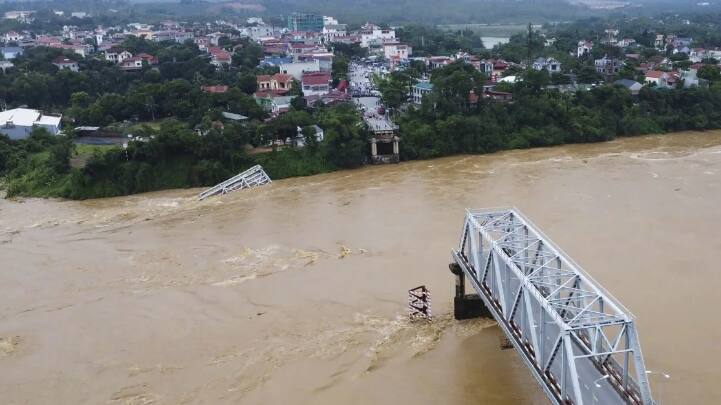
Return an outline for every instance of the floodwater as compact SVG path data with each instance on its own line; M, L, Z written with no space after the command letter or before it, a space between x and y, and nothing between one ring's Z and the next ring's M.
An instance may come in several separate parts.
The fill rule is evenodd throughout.
M721 131L632 138L606 143L445 158L277 181L270 186L197 202L194 189L81 202L36 200L0 201L0 396L2 404L189 404L212 403L269 404L543 404L547 401L513 350L500 351L499 329L489 320L454 321L450 315L454 280L447 268L451 248L458 243L465 207L517 206L636 315L647 368L670 375L651 374L650 381L659 403L721 403L721 322L719 318L721 274ZM407 289L423 284L431 290L434 316L432 323L410 324L406 319Z

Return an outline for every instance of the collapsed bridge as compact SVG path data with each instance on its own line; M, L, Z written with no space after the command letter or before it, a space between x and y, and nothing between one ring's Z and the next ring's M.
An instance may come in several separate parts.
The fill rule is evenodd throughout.
M458 249L453 249L451 269L457 276L456 293L456 318L464 317L463 311L473 307L480 307L494 318L553 404L654 404L652 397L633 315L557 247L521 213L513 208L496 210L467 212ZM464 284L467 278L478 294L476 303L469 301Z

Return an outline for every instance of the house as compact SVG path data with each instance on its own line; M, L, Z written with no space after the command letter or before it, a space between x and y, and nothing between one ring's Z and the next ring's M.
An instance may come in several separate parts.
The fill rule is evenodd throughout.
M412 88L411 93L412 99L414 104L421 104L424 97L432 92L433 88L433 84L428 81L422 81L415 84Z
M59 56L58 58L54 59L52 63L60 70L69 70L75 72L79 72L79 67L77 62L73 60L69 59L65 57Z
M128 51L121 48L114 47L105 51L105 60L113 62L117 64L121 63L127 59L132 58L133 54Z
M588 41L580 41L578 42L577 53L577 57L580 58L590 54L593 48L593 43Z
M21 56L24 52L22 48L16 47L4 47L0 48L0 55L2 55L3 59L8 60L12 60L19 56Z
M654 84L660 88L668 88L673 86L669 83L674 81L670 73L661 71L653 70L649 70L645 72L645 80L646 84Z
M282 63L279 68L281 74L287 74L292 76L297 80L302 80L303 74L309 72L316 72L320 71L320 62L317 60L311 60L313 61L298 62L286 63Z
M304 96L321 95L327 94L331 88L331 74L328 72L309 72L302 75L302 90Z
M614 82L614 85L621 86L629 90L630 91L632 95L638 95L642 87L643 87L642 84L633 80L626 79L622 79Z
M139 57L133 57L123 60L119 65L119 69L126 71L141 70L143 67L143 60Z
M4 36L4 41L7 43L12 42L16 43L22 40L23 36L20 34L14 31L8 31Z
M155 56L145 53L140 53L136 56L139 58L145 63L151 66L157 65L159 64L159 60Z
M604 56L603 58L595 60L595 68L598 73L607 76L611 76L619 73L624 64L621 60Z
M432 56L427 59L427 63L430 69L435 69L440 68L444 66L446 66L452 63L452 59L450 57L444 56Z
M225 65L229 65L231 62L232 54L229 52L223 49L215 47L209 47L208 52L211 57L211 64L212 64L218 67L221 67Z
M257 86L258 90L271 90L281 92L286 92L292 88L293 80L293 76L287 74L277 73L273 75L259 75L256 77L257 81Z
M38 110L23 108L17 108L0 112L0 132L15 140L27 138L35 127L44 128L52 135L56 135L60 132L61 124L61 116L45 115Z
M548 58L538 57L533 63L532 68L538 71L547 70L551 74L560 73L561 69L561 63L554 58Z
M271 91L258 91L254 94L254 98L257 104L267 111L276 116L290 110L291 102L296 96L285 96L279 95Z

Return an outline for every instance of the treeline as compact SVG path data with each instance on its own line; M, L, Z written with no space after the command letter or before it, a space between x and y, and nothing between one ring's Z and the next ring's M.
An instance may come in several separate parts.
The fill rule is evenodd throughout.
M481 100L477 104L470 101L468 96L471 91L481 95L484 78L468 64L456 63L434 71L431 80L434 85L433 92L425 98L419 108L413 108L399 117L400 133L402 138L401 157L405 160L429 158L459 153L486 153L506 149L546 146L573 143L606 141L617 137L671 131L721 129L721 88L668 89L644 88L636 98L625 88L609 85L596 88L590 91L564 94L542 88L550 82L545 72L528 71L524 73L524 81L511 87L513 103L497 103Z
M213 127L205 135L199 136L185 123L168 119L157 129L146 127L140 139L129 142L126 150L118 147L92 155L83 167L73 167L71 162L75 154L72 136L51 136L41 129L36 129L28 139L14 142L0 135L0 174L5 176L8 196L60 197L78 199L124 195L162 189L208 186L222 181L255 164L262 164L273 179L316 174L342 168L358 167L364 163L367 149L367 133L354 106L345 104L334 107L317 109L313 114L303 110L290 112L281 119L265 124L226 124L221 127ZM274 150L268 153L248 154L249 145L261 142L265 144L284 137L295 138L299 126L304 128L305 148ZM317 123L323 129L325 139L318 143L311 125Z

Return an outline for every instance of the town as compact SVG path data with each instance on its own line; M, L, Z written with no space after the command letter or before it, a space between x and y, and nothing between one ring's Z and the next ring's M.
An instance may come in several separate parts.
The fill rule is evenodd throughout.
M211 142L214 133L236 146L230 167L215 152L195 158L205 164L193 169L193 178L122 187L110 194L146 191L164 187L210 184L252 163L267 163L275 177L302 175L371 163L386 163L451 154L609 139L619 135L717 127L719 121L708 114L681 126L666 115L654 119L657 98L678 90L710 91L720 79L721 44L712 36L693 39L694 23L681 17L580 21L575 23L532 25L487 49L481 36L470 30L445 31L434 27L366 24L352 27L331 16L297 12L269 22L258 16L239 21L166 21L86 28L93 15L82 11L52 11L54 21L67 22L56 31L21 29L43 18L32 11L5 11L3 25L19 27L0 34L3 43L0 49L0 131L13 140L27 139L40 128L53 136L63 133L73 140L58 148L56 166L86 183L103 171L92 168L117 164L117 155L142 161L135 168L159 163L138 151L161 139L192 132L200 142ZM544 96L549 104L541 115L553 115L559 104L579 103L588 108L560 124L550 124L546 135L533 123L491 122L513 111L527 107L529 98ZM477 124L469 133L475 140L421 138L448 117L457 115ZM606 104L612 95L621 106L617 123L610 127L593 107ZM10 181L11 194L33 194L29 185ZM494 136L486 129L504 127L508 135ZM578 118L566 134L559 134L560 127ZM197 145L172 152L181 155L197 149ZM309 147L316 152L280 153ZM481 110L495 117L480 121ZM282 162L277 156L292 157L295 163ZM109 193L95 190L88 197ZM8 162L2 171L11 172Z

